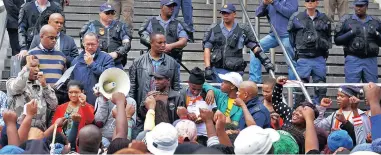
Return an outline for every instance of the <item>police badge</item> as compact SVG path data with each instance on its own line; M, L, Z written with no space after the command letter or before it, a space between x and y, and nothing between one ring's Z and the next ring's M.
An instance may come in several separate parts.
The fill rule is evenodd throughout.
M225 4L223 8L227 8L227 4L226 6Z
M99 34L103 36L105 32L104 28L99 28Z

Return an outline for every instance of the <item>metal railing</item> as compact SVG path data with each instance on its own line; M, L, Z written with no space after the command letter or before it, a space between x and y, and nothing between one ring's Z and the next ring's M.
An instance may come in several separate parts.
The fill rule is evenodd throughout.
M1 0L0 3L0 22L1 20L0 25L0 48L2 47L5 33L7 21L7 14L3 1Z
M268 18L271 29L274 35L278 42L278 43L282 50L285 57L286 57L286 61L291 69L292 71L295 75L298 81L300 81L300 87L303 93L307 100L307 101L312 103L311 97L310 97L308 92L296 71L295 68L292 63L291 59L288 54L283 44L280 39L278 34L274 27L270 22L270 19ZM246 19L249 21L250 21L250 19L246 10L244 6L244 4L243 0L239 0L241 7ZM250 27L253 32L255 36L257 41L259 41L259 39L253 27L251 22L248 22ZM271 69L269 72L272 77L275 78L274 72ZM262 47L261 48L263 51Z

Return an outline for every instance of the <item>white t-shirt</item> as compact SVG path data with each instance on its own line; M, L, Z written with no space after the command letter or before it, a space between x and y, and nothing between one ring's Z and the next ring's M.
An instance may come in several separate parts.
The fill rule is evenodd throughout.
M198 117L200 113L199 110L201 108L211 110L215 107L217 107L215 103L209 105L204 101L198 101L196 102L188 105L187 109L189 113L195 113L197 117ZM202 135L206 136L207 134L206 128L206 124L204 123L198 123L200 124L196 124L197 130L197 135Z

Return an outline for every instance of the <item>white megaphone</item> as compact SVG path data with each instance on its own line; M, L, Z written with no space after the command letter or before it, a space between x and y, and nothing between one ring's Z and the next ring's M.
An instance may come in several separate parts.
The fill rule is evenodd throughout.
M130 88L130 81L129 77L126 72L121 69L117 68L110 68L106 70L101 74L101 75L98 82L99 91L102 95L108 99L111 99L113 93L118 92L124 93L127 96L129 92Z

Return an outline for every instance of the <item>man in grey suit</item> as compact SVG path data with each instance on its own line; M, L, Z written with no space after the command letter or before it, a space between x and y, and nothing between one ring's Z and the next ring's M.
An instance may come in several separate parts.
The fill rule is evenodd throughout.
M67 65L65 66L70 66L71 62L74 58L78 56L78 49L75 43L73 38L60 31L62 30L64 23L64 18L61 14L57 13L54 13L49 16L48 24L52 26L56 29L58 33L57 37L57 41L54 49L57 51L61 51L66 57L67 61ZM36 47L40 44L40 39L39 35L35 35L33 39L31 44L30 49L32 49Z

